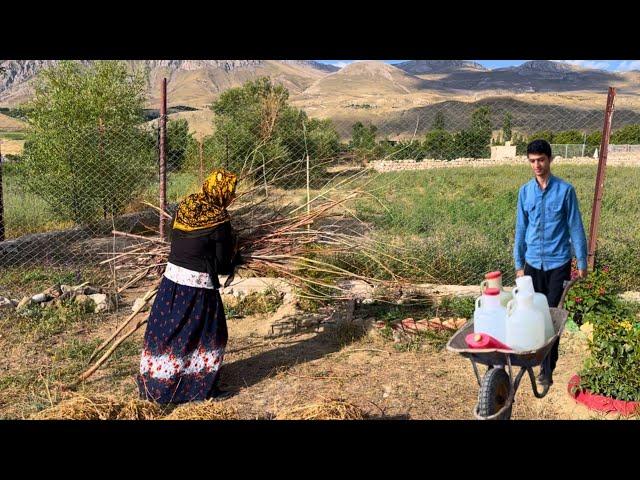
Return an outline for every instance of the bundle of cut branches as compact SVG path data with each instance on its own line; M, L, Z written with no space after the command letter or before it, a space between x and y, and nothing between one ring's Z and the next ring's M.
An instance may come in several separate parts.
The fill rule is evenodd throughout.
M242 261L241 268L256 276L276 276L296 287L298 296L321 300L338 300L352 298L352 293L341 285L339 280L360 280L381 291L389 291L408 282L394 273L387 265L392 261L410 264L411 258L399 259L387 253L379 243L368 235L370 228L356 216L351 207L351 202L376 193L367 188L372 179L372 174L364 169L340 179L335 177L326 182L312 198L308 189L306 195L294 192L280 190L265 179L265 183L255 182L255 171L249 168L247 172L239 177L237 195L229 209L232 225L238 240L237 245ZM129 275L120 278L119 293L156 273L161 273L168 260L170 242L156 235L148 236L134 235L113 230L113 234L133 238L139 242L113 254L101 264L110 264L113 270L127 270ZM159 280L154 285L143 298L143 302L116 332L96 349L91 357L90 362L113 341L111 346L93 366L79 377L78 382L87 378L101 366L121 342L146 323L147 317L139 318L121 337L115 339L143 309L154 300ZM354 252L371 263L380 274L372 276L359 273L359 269L349 263L349 258ZM165 219L173 218L170 213L155 207Z

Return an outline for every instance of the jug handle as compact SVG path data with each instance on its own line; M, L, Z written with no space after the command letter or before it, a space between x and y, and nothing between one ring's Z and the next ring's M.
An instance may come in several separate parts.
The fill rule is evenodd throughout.
M514 307L515 309L516 302L514 298L507 303L506 311L507 309L507 315L510 316L511 316L513 309Z
M512 289L512 295L515 297L519 292L519 286L518 288L517 286Z
M480 292L481 296L483 294L485 289L488 284L488 281L485 279L481 281L480 286Z

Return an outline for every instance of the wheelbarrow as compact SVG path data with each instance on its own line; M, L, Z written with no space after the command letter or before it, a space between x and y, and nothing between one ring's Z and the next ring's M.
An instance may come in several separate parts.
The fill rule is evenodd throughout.
M474 409L474 417L481 420L507 420L511 418L512 408L516 392L525 373L529 376L533 392L536 398L543 398L549 392L550 384L545 385L540 391L533 372L533 368L549 360L548 356L554 344L563 333L568 314L562 307L568 291L577 280L567 282L557 309L550 307L550 311L555 333L542 347L536 350L515 352L511 350L497 349L475 349L469 348L465 341L465 337L473 331L473 320L468 322L451 337L446 346L447 350L457 353L470 360L479 386L478 401ZM477 364L486 365L488 369L481 380ZM519 371L514 377L514 367L520 367Z

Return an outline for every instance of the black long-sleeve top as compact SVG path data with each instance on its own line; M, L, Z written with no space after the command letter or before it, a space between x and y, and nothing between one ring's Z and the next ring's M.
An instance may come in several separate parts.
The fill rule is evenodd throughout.
M171 248L168 260L172 264L195 271L209 273L215 288L220 287L217 275L231 275L234 265L234 239L230 222L226 222L213 228L194 232L186 232L175 229L171 229Z

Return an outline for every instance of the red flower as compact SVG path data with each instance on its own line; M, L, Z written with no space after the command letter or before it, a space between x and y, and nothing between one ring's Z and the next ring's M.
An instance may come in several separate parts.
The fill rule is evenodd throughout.
M575 300L576 303L580 303L582 302L582 298L580 297L576 297Z
M606 267L605 265L602 269L603 272L608 272L610 271L610 267L607 265Z
M599 293L600 295L604 295L605 294L605 290L604 288L600 288Z

